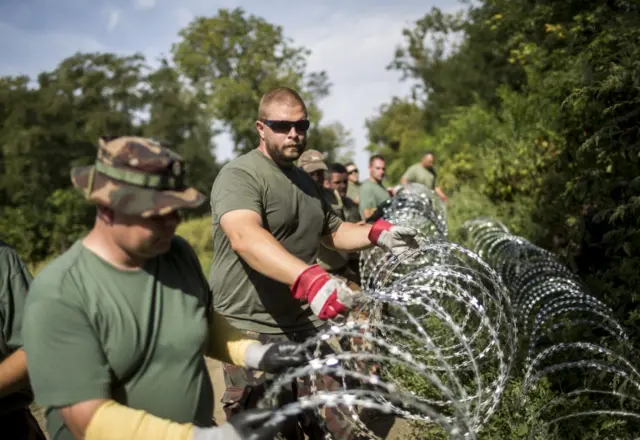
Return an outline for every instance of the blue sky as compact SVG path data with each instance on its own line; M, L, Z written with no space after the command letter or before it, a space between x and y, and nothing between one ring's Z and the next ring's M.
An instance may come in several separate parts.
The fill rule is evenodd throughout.
M98 0L0 0L0 75L25 73L31 75L54 68L62 59L78 51L106 51L124 54L142 52L151 63L158 55L168 54L172 43L177 42L177 32L197 15L214 15L219 8L243 7L248 13L258 15L275 24L282 25L286 35L312 51L309 61L310 70L327 70L332 85L331 95L320 102L325 122L340 121L352 133L358 166L364 179L367 175L367 164L365 119L375 114L378 107L393 97L407 95L411 84L399 82L399 73L384 70L393 56L395 47L402 42L401 29L410 26L434 6L450 11L460 6L457 0L327 0L321 3L274 0L270 2L249 1L165 0L117 0L105 2ZM216 138L218 158L225 159L231 157L231 145L226 134Z

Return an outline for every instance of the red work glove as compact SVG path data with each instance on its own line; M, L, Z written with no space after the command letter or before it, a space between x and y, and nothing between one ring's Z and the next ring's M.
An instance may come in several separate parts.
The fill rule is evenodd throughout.
M417 233L415 229L407 227L396 226L385 220L380 219L373 223L372 227L368 235L369 240L373 243L391 252L395 255L399 255L409 249L414 249L420 247L415 238Z
M331 277L326 271L316 264L309 267L298 276L291 289L293 295L296 299L305 300L310 304L311 309L320 319L325 320L334 318L340 314L345 314L353 305L353 298L355 295L346 285L335 278Z

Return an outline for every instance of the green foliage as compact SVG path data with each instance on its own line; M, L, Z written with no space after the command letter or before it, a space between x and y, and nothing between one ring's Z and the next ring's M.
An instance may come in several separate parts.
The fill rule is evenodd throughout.
M297 90L305 100L313 126L309 140L309 147L332 153L345 145L344 130L341 126L324 127L319 124L322 115L317 105L319 100L329 94L330 86L326 72L307 72L307 60L310 53L308 49L296 46L284 35L283 27L274 25L259 17L246 13L241 7L232 10L222 9L213 17L197 17L184 29L179 32L180 41L172 47L173 58L178 70L197 91L198 98L207 107L209 115L230 130L236 153L244 153L256 147L259 141L255 126L261 96L275 86L286 86ZM341 136L335 136L336 129Z

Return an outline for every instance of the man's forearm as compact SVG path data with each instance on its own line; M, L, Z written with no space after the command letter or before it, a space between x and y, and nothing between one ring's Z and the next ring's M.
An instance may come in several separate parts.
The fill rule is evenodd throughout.
M0 398L19 390L28 383L28 376L26 354L22 349L19 349L0 363Z
M447 198L443 191L442 191L440 187L436 187L435 190L436 193L441 199L442 200L446 202L447 200Z
M324 238L323 240L328 246L341 251L353 252L369 248L373 245L368 237L369 232L371 229L372 225L368 224L360 224L343 222L335 233L330 236Z
M247 264L255 270L268 277L288 285L292 285L300 274L310 266L291 254L267 231L261 227L254 227L250 228L246 228L241 232L242 236L231 242L234 249Z

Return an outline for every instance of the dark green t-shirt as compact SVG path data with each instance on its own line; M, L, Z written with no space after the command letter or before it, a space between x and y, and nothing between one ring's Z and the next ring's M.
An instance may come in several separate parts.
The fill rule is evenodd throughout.
M431 168L425 168L421 163L417 163L410 166L405 172L403 176L410 183L418 183L423 185L430 189L434 189L436 185L436 176L435 171Z
M23 313L29 287L32 280L32 276L14 249L0 240L0 363L17 350L21 348L23 344L21 327L23 323ZM15 409L27 407L34 397L28 387L23 390L6 396L0 400L0 416Z
M107 263L78 241L67 251L43 269L33 281L27 301L23 328L24 346L27 355L29 372L37 402L46 407L62 406L96 398L111 398L122 404L180 423L190 422L200 426L212 426L213 393L203 354L207 333L207 305L211 302L209 286L194 252L185 240L175 236L168 252L147 262L142 270L123 271ZM47 408L47 428L52 440L73 440L73 436L63 423L57 411Z
M387 200L391 197L387 190L379 183L368 180L363 182L360 188L360 193L359 212L363 219L365 219L364 212L365 209L375 209L383 202Z
M279 334L301 330L309 330L322 324L310 310L308 304L293 298L289 286L271 279L252 269L231 247L227 237L219 226L220 218L226 213L236 210L250 210L258 213L262 218L263 225L287 251L308 264L315 264L321 236L335 232L342 222L322 195L322 188L305 172L298 167L281 168L256 149L233 160L223 167L213 184L210 201L212 212L213 242L214 247L210 281L215 300L214 306L217 311L226 317L231 324L240 329L272 334Z

